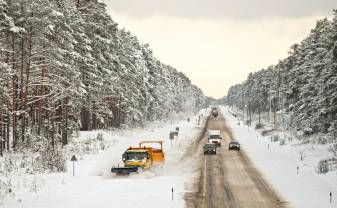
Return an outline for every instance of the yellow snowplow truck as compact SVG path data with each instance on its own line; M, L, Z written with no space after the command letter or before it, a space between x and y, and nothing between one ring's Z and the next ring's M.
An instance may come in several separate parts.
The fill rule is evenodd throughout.
M122 158L124 165L124 167L112 167L111 171L112 173L116 173L116 175L127 175L134 172L138 172L140 168L145 170L150 168L155 164L163 164L165 160L165 158L163 150L163 141L143 141L141 142L140 142L138 147L130 147L123 153ZM156 148L149 146L144 145L146 144L154 144L152 143L156 143L160 144L160 148Z

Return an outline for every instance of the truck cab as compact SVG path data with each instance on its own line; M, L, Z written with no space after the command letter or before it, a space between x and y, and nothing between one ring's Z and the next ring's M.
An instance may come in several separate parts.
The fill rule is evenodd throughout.
M143 141L139 143L139 146L134 147L130 147L126 150L125 151L122 156L122 160L124 164L124 167L112 167L111 170L112 173L116 173L116 175L127 175L131 173L138 172L139 168L145 170L150 168L155 164L163 164L165 160L165 157L163 149L163 141ZM160 148L156 148L149 146L144 146L151 143L155 143L160 144Z
M209 130L209 134L208 139L209 143L212 143L218 145L216 146L221 146L221 141L222 139L220 130Z
M125 167L136 166L141 168L146 169L150 168L152 164L152 160L151 155L148 149L127 149L122 156L122 159Z

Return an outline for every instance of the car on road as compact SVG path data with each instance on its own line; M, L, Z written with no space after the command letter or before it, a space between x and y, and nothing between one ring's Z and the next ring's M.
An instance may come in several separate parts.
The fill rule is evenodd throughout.
M203 147L204 156L205 155L211 155L209 154L213 155L216 155L216 151L217 145L213 143L206 143Z
M231 141L229 144L229 145L228 149L231 150L236 150L240 151L240 143L236 141Z
M221 142L222 138L221 135L221 131L219 130L209 130L208 137L208 143L213 143L217 145L218 147L221 146Z
M217 118L219 113L218 112L217 110L212 110L212 114L214 119L216 119Z

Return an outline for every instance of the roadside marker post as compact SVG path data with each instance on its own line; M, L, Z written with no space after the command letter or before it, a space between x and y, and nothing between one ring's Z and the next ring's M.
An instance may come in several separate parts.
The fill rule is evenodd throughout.
M74 166L75 162L76 160L77 162L77 159L75 155L74 154L71 158L71 160L73 163L73 176L75 176L75 164Z
M174 132L170 132L169 134L169 138L171 143L171 148L173 148L173 141L175 137L175 136Z
M172 196L172 202L174 199L174 191L173 186L171 190Z
M299 166L297 166L297 174L299 174Z
M332 202L332 194L331 190L329 194L330 198L330 205Z

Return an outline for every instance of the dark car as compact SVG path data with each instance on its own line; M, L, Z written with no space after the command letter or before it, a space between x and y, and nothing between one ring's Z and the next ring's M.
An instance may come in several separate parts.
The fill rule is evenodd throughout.
M208 154L216 155L216 151L217 145L213 143L206 143L203 147L204 156L205 155L210 155Z
M231 150L236 150L240 151L240 143L236 141L231 141L229 144L229 145L228 149Z
M215 119L218 115L218 111L216 110L212 110L212 114Z

